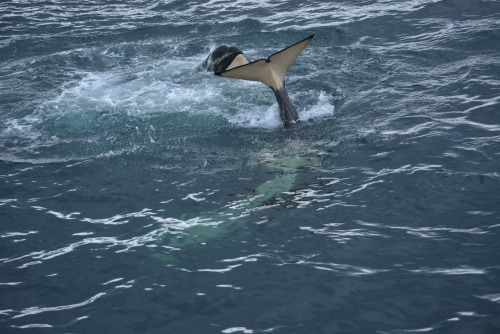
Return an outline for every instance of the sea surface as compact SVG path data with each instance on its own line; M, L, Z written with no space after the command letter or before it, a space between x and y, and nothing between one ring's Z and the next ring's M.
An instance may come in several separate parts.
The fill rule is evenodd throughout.
M249 1L245 0L179 1L5 1L0 2L0 333L308 333L448 333L479 334L500 333L500 1L487 0ZM211 50L223 43L239 46L250 60L264 58L312 34L316 36L289 71L285 85L302 121L295 129L283 129L272 90L259 83L218 77L197 68Z

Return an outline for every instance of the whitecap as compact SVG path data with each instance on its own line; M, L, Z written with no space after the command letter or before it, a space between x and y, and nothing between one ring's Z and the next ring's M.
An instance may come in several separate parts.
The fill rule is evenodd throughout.
M106 294L107 293L101 292L83 301L78 303L58 306L48 307L30 307L23 310L19 312L20 313L16 315L12 318L20 318L25 316L34 315L42 313L67 310L76 308L91 304Z
M492 302L499 303L500 303L500 293L495 293L497 294L489 294L478 296L476 297L488 300Z
M241 264L237 264L235 265L231 265L224 268L219 268L199 269L196 271L202 272L206 272L221 273L225 273L230 271L237 267L241 266Z
M372 275L388 271L384 269L376 269L365 267L337 263L329 262L321 262L301 261L299 264L312 266L314 268L320 270L333 272L339 274L350 276L357 276Z
M221 331L222 333L229 334L233 333L242 332L245 334L251 334L255 332L251 329L247 329L246 327L231 327L226 329L225 329Z
M467 266L462 266L457 268L424 268L413 270L409 270L409 272L416 273L430 274L451 275L483 275L487 273L487 270L475 268Z
M22 282L0 282L0 286L16 286L22 284Z
M300 112L299 113L299 117L304 120L311 119L319 119L332 116L334 114L335 108L333 102L333 96L321 90L318 94L316 103ZM315 94L315 92L310 92L311 94Z
M236 290L240 290L243 288L235 286L231 284L218 284L220 285L216 285L216 287L223 288L228 288Z
M36 323L34 324L30 324L18 326L15 325L11 327L23 329L34 328L53 328L53 326L49 324Z

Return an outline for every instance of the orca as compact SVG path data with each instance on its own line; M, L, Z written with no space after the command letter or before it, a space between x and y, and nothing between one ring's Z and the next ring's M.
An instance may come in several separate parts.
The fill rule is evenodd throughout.
M234 46L222 45L213 50L201 65L201 67L209 71L213 71L215 75L227 78L241 79L261 82L272 89L278 102L280 117L285 128L291 127L299 122L299 117L289 97L285 88L285 77L288 70L315 35L314 34L271 55L265 59L260 59L250 62L239 48Z

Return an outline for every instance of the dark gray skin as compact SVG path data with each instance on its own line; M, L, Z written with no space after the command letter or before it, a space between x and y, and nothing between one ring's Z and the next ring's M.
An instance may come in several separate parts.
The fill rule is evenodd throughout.
M200 66L203 69L213 72L217 75L222 72L224 72L227 68L238 55L243 53L240 49L234 46L221 45L211 52L210 54Z
M285 86L283 83L283 88L278 90L271 88L275 95L278 102L279 107L280 117L282 121L285 128L289 128L293 126L299 122L298 114L295 110L285 88Z
M235 46L221 45L211 52L204 62L200 66L201 68L212 72L216 75L220 75L220 73L224 72L227 68L239 54L244 54L241 50ZM299 122L299 117L286 91L284 82L281 89L277 89L270 87L276 97L279 107L279 114L285 128L290 128Z

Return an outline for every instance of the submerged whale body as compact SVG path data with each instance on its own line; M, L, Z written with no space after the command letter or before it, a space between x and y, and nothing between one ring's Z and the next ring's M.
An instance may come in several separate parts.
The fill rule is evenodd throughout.
M200 66L206 70L214 72L217 76L261 82L271 88L275 95L279 106L280 116L283 123L284 127L290 127L299 122L299 117L292 104L285 88L285 77L288 70L304 49L315 36L312 35L280 51L273 54L266 59L261 59L251 62L249 62L240 49L234 46L222 45L213 50Z

